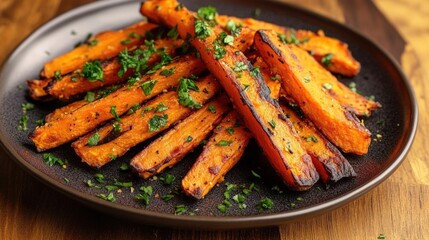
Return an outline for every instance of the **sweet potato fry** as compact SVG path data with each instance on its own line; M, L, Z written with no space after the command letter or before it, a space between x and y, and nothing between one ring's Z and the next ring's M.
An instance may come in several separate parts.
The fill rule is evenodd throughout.
M284 104L282 104L281 107L293 124L299 135L302 139L303 145L312 158L315 166L323 182L327 184L338 181L342 178L356 176L356 174L353 168L336 147L327 140L317 129L312 122L302 116L298 116L292 109Z
M213 100L178 124L172 129L162 136L155 140L131 160L131 165L141 177L148 178L163 171L165 168L174 166L177 163L188 153L197 147L201 141L205 139L221 119L224 114L230 109L230 105L229 100L224 96L222 96L217 99Z
M216 19L221 26L225 26L229 21L233 21L238 26L245 26L255 30L268 29L275 31L285 42L296 44L301 48L311 53L314 58L321 63L324 67L333 72L348 76L353 76L358 74L360 70L360 64L357 60L353 58L348 48L347 44L337 39L328 37L324 35L323 30L316 33L305 30L296 30L280 26L270 23L250 18L244 18L244 19L228 16L218 16Z
M83 44L67 53L56 58L45 64L41 74L42 77L49 78L53 78L56 74L64 75L72 72L77 69L79 69L88 61L97 59L100 60L105 60L113 57L126 48L131 48L139 45L144 41L146 32L151 30L157 27L157 25L143 21L126 28L116 31L108 31L97 34L93 39L90 39L90 44Z
M344 151L359 154L363 154L367 153L371 138L371 134L353 114L342 107L337 100L333 99L329 94L326 88L331 88L329 84L322 87L313 80L319 77L313 73L315 66L321 67L317 64L308 64L315 61L307 52L299 48L294 45L282 43L274 32L266 30L259 30L255 36L255 46L258 50L264 59L282 78L282 87L297 103L303 111L328 138L332 142Z
M251 135L242 124L239 124L239 119L235 112L230 112L215 129L213 134L210 138L205 146L203 151L186 175L182 180L182 188L186 194L195 197L197 200L203 198L217 183L222 182L225 175L240 159L251 137Z
M191 113L192 109L181 104L177 92L169 92L152 100L135 112L116 121L117 126L115 131L114 123L108 124L92 133L86 135L71 144L77 154L82 158L82 161L93 167L99 168L114 159L123 155L132 147L156 135L177 121L183 119ZM215 78L210 75L195 83L200 91L190 91L189 93L194 101L200 104L203 104L215 95L221 89ZM97 142L92 142L94 138L96 138Z
M31 139L37 147L38 151L42 151L53 148L70 141L94 129L104 122L114 117L110 111L112 106L116 106L116 111L119 116L127 112L133 105L138 104L155 96L165 90L178 84L179 78L185 76L196 75L205 70L205 66L200 59L191 55L186 55L174 61L166 66L167 69L175 68L173 74L168 76L161 75L162 68L151 75L146 75L131 87L125 86L109 95L105 97L85 105L57 120L49 122L42 126L35 129L30 135Z
M283 114L279 104L269 97L269 91L259 74L252 72L253 67L242 53L237 49L227 44L225 46L218 41L225 42L225 39L221 39L220 29L211 27L207 20L214 16L201 16L196 20L195 16L184 7L179 9L175 8L180 4L176 1L158 1L147 1L142 4L141 12L150 19L159 23L163 23L170 27L177 26L180 36L185 39L188 34L195 37L192 42L193 46L200 52L201 56L207 67L219 81L231 99L238 112L242 115L246 125L251 131L267 156L271 164L290 188L296 190L305 190L309 188L317 181L319 177L311 161L311 157L304 150L299 139L290 122Z
M102 80L98 81L89 80L82 76L82 68L79 73L73 73L65 75L59 80L54 79L32 80L27 81L29 88L30 96L34 99L38 100L57 98L61 100L67 100L79 94L106 86L122 82L129 78L133 74L134 69L130 68L121 76L118 74L121 68L121 64L117 58L113 58L103 62L101 68L102 68L103 76ZM173 56L175 55L175 51L183 42L183 40L165 39L154 40L153 45L149 43L140 47L141 50L146 51L150 48L154 50L162 48L165 53ZM152 53L146 63L147 66L151 66L156 62L160 60L159 51Z

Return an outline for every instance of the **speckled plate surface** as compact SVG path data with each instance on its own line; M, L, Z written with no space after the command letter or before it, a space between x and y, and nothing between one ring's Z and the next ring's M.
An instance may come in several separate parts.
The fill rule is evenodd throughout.
M382 139L372 142L369 152L366 156L346 155L359 176L355 178L342 180L327 189L320 182L310 190L302 193L289 191L285 188L266 163L257 144L251 142L244 156L234 169L226 175L225 182L239 185L239 190L233 191L231 196L253 183L260 190L251 192L245 199L246 208L240 209L236 203L224 214L215 207L224 200L225 185L223 183L213 189L204 200L197 201L180 194L174 194L180 187L180 180L191 166L201 149L196 150L175 167L160 175L171 174L177 178L170 186L164 186L161 181L141 180L131 172L120 170L121 164L128 162L131 157L144 147L145 143L138 145L127 154L98 171L90 168L81 162L68 144L48 152L68 161L67 168L55 165L50 167L42 161L42 154L38 153L27 137L30 130L36 126L36 121L57 107L58 103L36 103L36 109L28 112L29 122L29 131L22 131L17 130L22 113L21 104L27 102L25 80L37 78L41 68L46 61L72 48L76 43L85 39L88 33L95 33L105 29L117 29L142 19L139 13L139 2L110 1L100 1L77 8L54 19L37 30L16 49L5 64L0 74L0 137L3 146L19 164L43 182L57 190L75 199L101 211L150 224L180 227L207 228L234 228L271 225L306 217L327 211L345 204L372 189L388 177L402 162L411 145L417 126L417 106L411 87L397 64L385 53L370 41L344 26L308 12L287 5L262 1L195 1L185 0L184 4L195 11L199 6L214 5L221 14L236 15L240 17L250 17L256 8L261 10L260 19L291 27L314 30L323 29L328 36L336 37L348 43L353 54L362 64L362 72L354 78L339 78L344 83L356 82L358 90L367 96L372 95L384 106L365 122L372 133L382 135ZM134 192L129 188L123 188L121 193L115 192L116 202L109 202L101 199L96 195L109 193L103 186L113 184L114 180L133 183ZM147 207L135 199L135 195L140 193L139 186L153 186L154 192ZM261 211L256 206L263 197L270 197L275 204L271 210ZM100 173L105 176L105 184L96 183L100 188L88 187L84 182L88 180L95 182L94 174ZM174 215L176 205L184 205L188 211L182 215ZM173 192L174 198L166 203L160 197ZM252 170L260 174L262 178L256 178L251 172Z

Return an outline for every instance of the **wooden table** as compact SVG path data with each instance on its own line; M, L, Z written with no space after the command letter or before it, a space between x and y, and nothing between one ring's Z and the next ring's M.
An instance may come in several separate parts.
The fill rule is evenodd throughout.
M424 137L429 136L429 114L427 110L429 101L425 93L429 93L428 76L424 69L429 68L429 26L426 19L429 12L429 0L377 0L373 2L360 0L286 0L322 14L350 26L378 43L402 65L414 88L420 108L420 123L414 144L407 158L398 170L386 181L371 192L343 207L320 216L275 227L232 231L198 231L163 229L145 226L101 214L85 207L40 183L19 167L4 151L0 149L0 239L183 239L367 239L377 239L381 233L388 239L423 239L429 237L429 151ZM0 66L14 47L41 24L70 9L91 0L68 1L64 0L1 0L0 5Z

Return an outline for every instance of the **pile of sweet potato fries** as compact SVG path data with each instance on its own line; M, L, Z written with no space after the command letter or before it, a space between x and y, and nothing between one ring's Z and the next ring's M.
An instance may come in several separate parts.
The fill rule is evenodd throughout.
M353 77L360 71L360 64L351 55L346 44L336 39L325 36L321 30L317 33L283 27L257 20L218 15L213 7L201 7L196 14L175 0L152 0L142 3L140 11L150 22L144 21L120 30L100 33L69 52L45 64L39 80L28 80L30 97L39 101L81 99L55 110L46 116L44 125L36 128L29 136L39 151L45 151L73 141L71 145L82 161L93 167L99 168L122 156L131 148L153 137L160 135L131 159L130 165L143 178L148 178L179 162L185 155L204 143L204 149L182 181L182 186L185 193L199 199L204 197L240 159L252 137L256 140L273 168L290 189L301 191L309 189L320 179L326 183L335 182L342 178L357 175L340 151L362 155L367 153L371 140L370 133L356 116L368 116L381 105L362 96L341 83L331 72Z

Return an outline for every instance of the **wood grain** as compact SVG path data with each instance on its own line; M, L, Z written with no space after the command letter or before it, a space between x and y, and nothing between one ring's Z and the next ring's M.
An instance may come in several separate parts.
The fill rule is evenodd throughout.
M419 128L414 144L407 158L398 170L386 181L373 191L345 206L323 215L282 225L277 227L230 231L195 231L167 229L147 226L105 215L83 206L45 186L19 167L4 151L0 149L0 239L196 239L377 239L378 234L383 233L387 239L426 239L429 235L429 203L429 167L428 150L425 138L429 133L429 101L426 95L429 91L428 76L424 69L429 69L429 28L427 24L429 5L417 0L377 0L373 1L351 0L281 0L310 10L347 24L378 43L401 63L413 86L420 106ZM69 1L65 0L34 0L30 1L2 0L0 4L0 35L2 39L0 46L0 66L17 44L36 28L57 15L92 0Z

